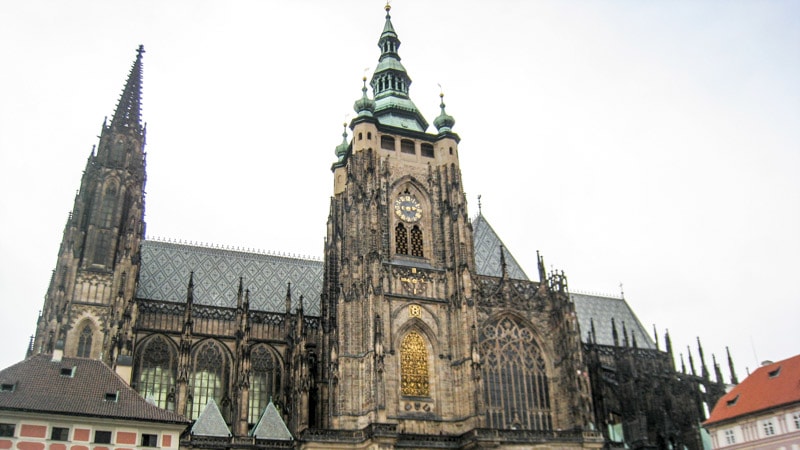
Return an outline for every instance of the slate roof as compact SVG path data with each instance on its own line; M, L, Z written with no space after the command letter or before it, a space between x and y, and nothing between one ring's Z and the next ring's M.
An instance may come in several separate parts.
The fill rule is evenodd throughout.
M593 319L596 336L596 343L603 345L613 345L613 339L611 318L613 318L616 325L620 345L624 343L623 330L623 323L628 334L632 346L632 335L636 336L637 346L640 348L655 349L655 344L642 325L628 304L625 299L594 295L575 293L571 293L570 297L574 302L581 332L581 340L586 343Z
M323 261L269 254L168 242L145 240L141 246L141 266L136 294L138 298L176 302L185 302L189 273L194 271L194 301L198 304L235 308L239 277L244 277L244 287L250 290L250 307L256 311L285 312L285 303L287 283L292 282L293 303L299 302L299 297L303 294L305 313L311 315L319 315L319 298L322 287Z
M279 440L293 440L292 436L272 401L270 401L263 412L259 421L250 434L258 439Z
M800 402L800 354L759 368L719 400L713 409L708 420L703 425L705 426L751 414L766 411L770 409Z
M521 280L529 280L527 276L517 261L510 253L494 230L481 213L473 220L474 247L476 270L479 275L483 275L499 277L502 275L500 256L500 248L502 245L506 264L506 268L509 278Z
M191 429L191 434L199 436L228 437L231 435L230 431L214 399L210 398L205 407L195 422Z
M127 420L182 424L189 424L188 420L177 414L148 403L112 370L101 361L89 359L65 357L59 362L53 362L51 355L36 355L0 371L0 384L4 385L0 393L0 410L9 411L24 411L81 416L113 418ZM106 394L117 394L116 401L106 399ZM61 374L63 369L70 372L71 376Z

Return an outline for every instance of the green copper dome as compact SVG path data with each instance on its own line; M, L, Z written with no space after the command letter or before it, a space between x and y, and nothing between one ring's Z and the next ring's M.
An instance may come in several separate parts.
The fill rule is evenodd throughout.
M375 101L369 98L367 94L366 80L367 80L366 76L363 78L362 97L354 102L354 109L358 116L359 117L372 117L375 109Z
M433 123L439 132L440 133L450 132L455 123L455 119L451 116L446 113L445 109L445 105L443 99L444 94L442 93L440 96L440 107L441 111L439 116L435 119Z
M409 88L412 81L402 63L398 51L400 41L391 22L390 6L386 4L386 21L378 43L381 53L378 64L370 82L374 95L374 109L372 113L381 124L418 131L425 132L429 125L409 96Z

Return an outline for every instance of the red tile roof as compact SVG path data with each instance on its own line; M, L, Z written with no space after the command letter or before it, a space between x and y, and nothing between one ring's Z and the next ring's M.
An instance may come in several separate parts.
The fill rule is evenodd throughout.
M0 371L0 410L25 411L83 416L116 418L128 420L183 424L189 424L188 420L173 412L159 408L145 400L111 369L101 361L82 358L65 357L59 362L54 362L50 355L36 355Z
M800 402L800 354L788 359L760 367L738 385L720 399L714 408L709 418L703 425L707 425L793 403Z

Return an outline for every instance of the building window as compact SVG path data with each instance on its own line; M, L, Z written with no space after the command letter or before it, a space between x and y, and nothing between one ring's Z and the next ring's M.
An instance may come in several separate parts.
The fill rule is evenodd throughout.
M4 383L0 385L0 392L13 392L15 389L15 384L9 383Z
M736 442L734 431L733 429L729 429L724 431L725 440L726 444L730 445L731 444L735 444Z
M269 402L270 398L279 393L280 381L280 372L274 358L269 350L264 346L258 346L251 351L251 369L249 377L250 390L249 395L249 410L248 423L256 423Z
M795 424L795 429L796 429L800 430L800 413L795 413L793 416L794 426Z
M94 437L94 443L105 444L111 444L112 431L106 431L96 430Z
M141 440L141 447L158 447L158 434L152 434L142 433Z
M192 385L192 400L189 417L193 420L198 417L211 398L219 405L221 403L227 381L227 362L220 347L214 341L208 340L202 344L195 354L194 375Z
M430 395L428 369L428 353L424 338L417 331L411 331L403 338L400 349L401 369L401 393L405 396L419 396L426 397Z
M396 254L407 255L408 253L408 240L407 231L405 227L402 223L398 223L395 229L396 249Z
M415 149L415 145L413 141L409 140L401 140L401 151L402 153L411 154L416 154Z
M69 428L59 427L52 427L51 434L51 440L62 441L69 441Z
M87 358L91 357L92 337L92 329L90 325L86 324L82 330L79 337L77 355L78 357Z
M358 134L358 138L359 142L361 139L362 141L363 135L360 131Z
M546 367L542 352L534 337L532 330L515 318L507 317L495 322L488 323L481 328L480 345L487 415L487 427L501 429L552 430L552 423L549 384Z
M394 151L395 149L395 141L394 137L385 135L381 135L381 148L387 150Z
M775 434L774 428L773 424L771 420L770 420L763 422L763 428L765 437L766 436L771 436Z
M13 437L15 432L15 424L0 423L0 437Z
M421 144L421 155L424 157L434 158L434 147L430 144L426 143L422 143L424 144Z
M412 256L423 257L423 243L422 232L418 226L414 225L410 231L411 253Z
M102 205L100 213L100 222L101 226L108 228L112 225L114 209L115 209L116 197L116 192L114 187L109 186L106 190L104 197L103 195Z
M139 353L139 360L137 368L139 372L137 390L144 398L153 400L157 406L165 409L174 410L174 395L173 391L176 373L176 363L177 358L176 351L173 346L169 344L163 336L155 336L147 341Z

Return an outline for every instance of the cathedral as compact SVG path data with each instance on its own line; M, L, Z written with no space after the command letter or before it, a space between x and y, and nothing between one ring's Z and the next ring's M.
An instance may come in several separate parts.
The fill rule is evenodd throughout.
M332 191L318 194L331 196L322 261L147 238L145 232L145 130L140 115L143 47L139 49L113 117L103 125L96 150L89 158L70 214L29 355L63 350L65 356L102 359L146 399L195 422L180 441L183 448L421 449L534 448L703 448L700 423L726 387L716 360L709 370L699 346L700 369L676 368L669 336L651 338L624 299L570 293L565 273L547 270L540 255L535 279L530 279L481 213L470 217L459 162L459 136L442 98L433 131L410 97L411 78L399 59L400 42L387 5L384 25L378 39L379 63L354 104L355 116L346 127L332 163ZM264 434L269 420L289 433Z

